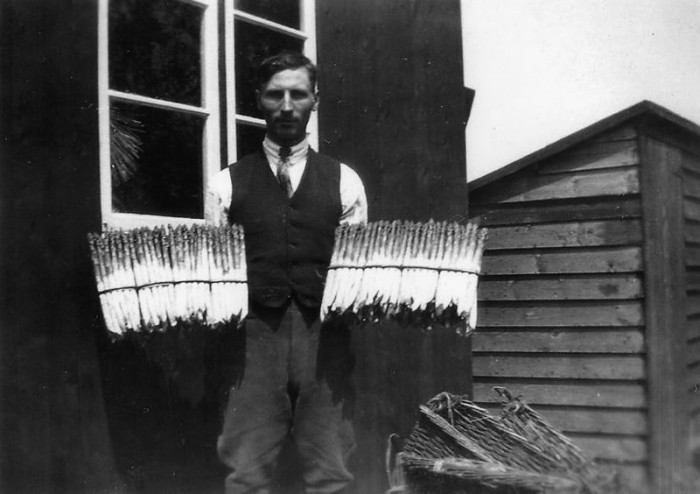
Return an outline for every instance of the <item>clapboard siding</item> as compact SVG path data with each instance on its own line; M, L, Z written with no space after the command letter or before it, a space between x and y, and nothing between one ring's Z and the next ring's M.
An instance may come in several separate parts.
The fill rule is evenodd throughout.
M621 465L614 463L615 477L615 483L618 487L615 491L616 494L639 494L649 492L650 487L649 470L648 462L638 462L640 463L623 464Z
M684 196L697 199L700 199L700 176L696 170L685 165L683 170L684 174L683 190Z
M473 373L474 379L486 377L521 378L554 379L618 380L643 380L646 376L644 356L638 355L593 355L585 354L581 355L543 354L508 354L504 353L490 354L475 353L473 360Z
M506 180L477 189L471 193L475 204L505 203L538 200L546 200L633 194L639 192L639 169L636 159L632 164L625 162L607 163L605 167L596 167L594 163L601 163L601 154L592 154L588 156L575 156L575 166L568 165L573 158L561 155L562 164L557 164L555 157L535 165L522 172L515 173Z
M700 318L689 318L686 322L686 337L688 342L691 342L700 339Z
M580 146L568 152L562 153L553 159L547 160L538 166L538 174L557 174L568 172L616 168L639 164L639 158L636 140L629 140L592 143L584 146Z
M700 245L694 245L686 245L686 265L688 269L688 274L693 278L688 280L697 283L697 279L696 278L700 269ZM697 289L697 285L693 285L689 283L688 288L692 290L693 289Z
M508 352L551 353L643 353L645 349L644 328L605 328L593 330L589 328L583 330L579 329L563 328L556 331L547 328L543 329L537 328L533 329L515 327L502 330L481 330L472 337L472 348L474 352Z
M514 226L496 226L488 228L489 250L576 247L613 246L620 245L636 245L641 243L642 237L640 221L635 219L629 220L618 220L575 222Z
M534 407L544 406L549 410L566 410L570 407L588 407L589 411L616 409L644 409L647 399L646 389L643 384L636 382L597 382L593 383L580 380L522 380L512 379L505 381L499 378L488 377L475 380L473 389L474 394L480 403L489 404L500 404L500 397L493 390L493 386L505 386L516 396L520 395L526 401Z
M690 448L700 456L700 128L647 102L639 114L603 121L520 160L502 171L476 181L470 191L470 215L489 230L479 286L479 321L472 341L475 400L487 407L497 407L499 401L490 388L501 385L520 395L586 450L620 472L620 492L682 492L700 477L700 469L691 474Z
M689 266L686 272L686 288L690 291L700 291L700 266L695 266L694 264ZM686 248L686 252L688 253L690 249Z
M640 410L620 409L597 409L584 406L556 407L541 404L536 405L529 403L553 426L566 434L572 433L595 434L607 434L639 436L648 435L648 430L646 413ZM499 414L503 408L497 404L491 403L477 403L482 407L486 409L493 414Z
M585 273L604 273L639 272L642 267L642 251L640 247L611 247L568 249L548 250L536 250L525 252L495 252L491 250L489 237L482 265L482 272L486 275L564 274Z
M690 318L694 318L700 316L700 293L690 292L687 297L686 310L686 315Z
M684 201L684 217L689 220L697 222L700 222L700 198L693 197L687 196ZM692 223L687 226L694 226Z
M642 303L638 301L605 301L572 302L568 301L546 301L534 303L521 303L517 305L512 305L491 302L483 303L479 312L479 326L484 328L508 326L533 327L540 327L544 326L554 328L576 326L639 326L644 324L644 312Z
M647 394L643 383L647 377L644 326L643 239L637 135L633 128L623 127L561 153L503 180L472 192L470 214L489 230L478 293L480 303L478 329L472 339L474 399L488 408L498 407L499 398L490 388L501 385L519 395L578 443L590 455L616 464L647 462Z
M555 201L548 203L547 207L543 209L541 203L533 202L478 206L471 207L470 214L481 223L486 223L492 226L501 226L589 220L600 219L636 218L641 216L639 197L634 196L626 196L622 198L612 197L607 200L600 198L591 199Z
M696 372L700 372L700 353L700 339L696 338L688 341L687 354L687 363L689 368L696 368ZM700 321L699 317L696 321Z
M484 276L480 282L479 291L480 300L489 301L524 300L584 300L605 298L610 299L636 299L642 297L642 278L636 274L627 274L605 275L593 274L589 275L547 277L541 276L515 279L489 276Z
M517 188L505 185L502 190L494 192L492 200L508 202L561 199L572 197L593 197L601 195L619 195L634 194L639 192L639 172L637 166L628 166L623 168L583 171L576 173L562 173L528 177L524 180L525 188L519 183Z
M592 434L607 434L644 436L648 434L647 414L639 410L613 409L595 409L580 407L574 407L550 409L541 406L538 411L555 426L566 433L573 432Z
M694 245L700 245L700 228L695 224L689 221L685 223L684 235L686 243Z
M629 437L625 437L621 435L607 436L586 435L574 433L570 433L570 437L586 452L595 459L608 460L614 460L624 462L642 462L648 459L647 442L645 438Z

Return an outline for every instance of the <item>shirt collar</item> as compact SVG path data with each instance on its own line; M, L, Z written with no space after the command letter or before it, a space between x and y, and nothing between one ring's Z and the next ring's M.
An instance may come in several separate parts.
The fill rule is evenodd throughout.
M291 152L289 156L289 160L292 165L302 159L307 157L309 149L309 144L307 138L291 147ZM279 154L281 146L273 141L266 135L266 136L263 142L263 149L268 160L272 163L276 163L280 159Z

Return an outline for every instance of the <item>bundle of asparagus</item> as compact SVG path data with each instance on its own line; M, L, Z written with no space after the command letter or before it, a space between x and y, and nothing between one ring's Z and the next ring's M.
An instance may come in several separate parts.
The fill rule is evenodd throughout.
M461 334L469 334L476 327L476 291L486 231L470 223L465 225L454 222L431 222L381 221L365 225L342 225L336 229L334 251L329 268L321 309L321 318L350 317L359 322L377 321L387 318L416 323L428 330L437 324L455 328Z
M128 332L161 331L181 323L215 326L225 323L241 323L247 314L248 297L243 229L238 226L195 226L140 228L128 230L109 229L101 234L89 234L89 242L100 301L107 329L118 336Z

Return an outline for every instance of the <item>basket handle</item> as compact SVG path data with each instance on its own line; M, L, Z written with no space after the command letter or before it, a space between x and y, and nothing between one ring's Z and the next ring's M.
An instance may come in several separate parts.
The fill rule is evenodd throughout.
M478 459L488 462L497 463L501 463L489 455L484 449L458 431L457 429L446 420L436 413L434 412L424 405L420 405L420 412L424 414L431 422L442 430L455 440L459 445L471 453Z

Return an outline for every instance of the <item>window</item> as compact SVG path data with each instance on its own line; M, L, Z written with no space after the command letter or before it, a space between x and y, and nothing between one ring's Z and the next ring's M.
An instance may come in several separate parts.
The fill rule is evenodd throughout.
M265 124L261 114L257 108L254 97L254 71L257 64L263 59L284 49L293 49L304 52L310 59L315 60L315 29L314 2L306 0L235 0L226 11L226 28L227 66L236 68L227 74L227 114L234 117L228 128L229 158L233 161L251 151L263 138ZM318 137L316 115L314 114L308 128L312 145L316 145Z
M315 60L315 37L314 0L100 0L100 114L102 219L108 225L127 227L139 225L203 221L207 182L221 167L255 148L263 138L265 124L255 104L253 75L255 66L265 57L287 48L296 49ZM317 143L317 123L313 119L309 125L311 142Z

